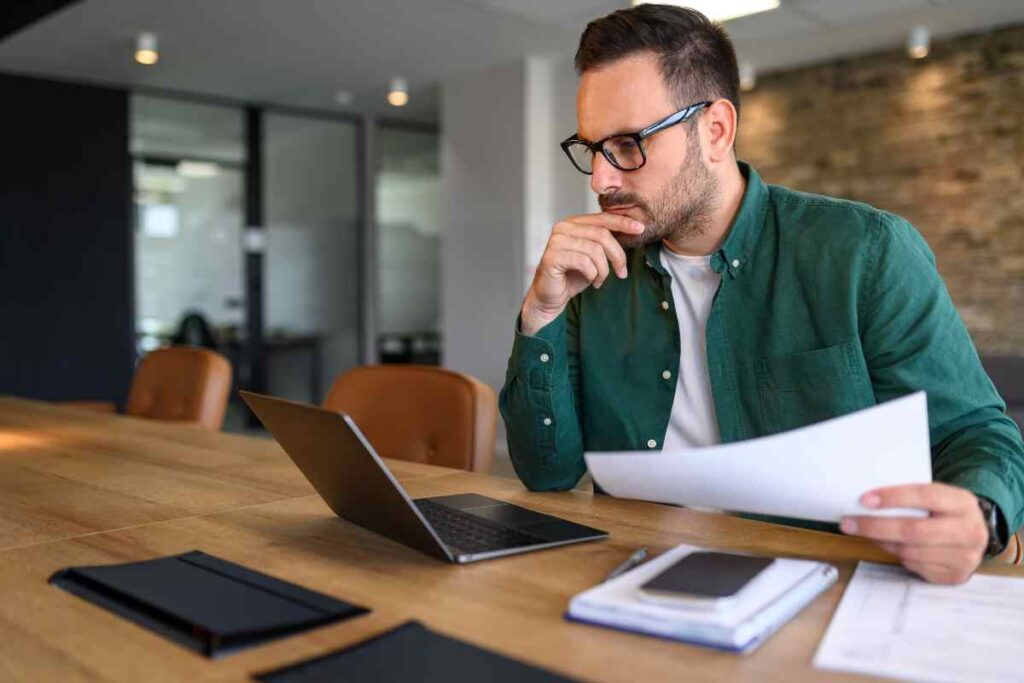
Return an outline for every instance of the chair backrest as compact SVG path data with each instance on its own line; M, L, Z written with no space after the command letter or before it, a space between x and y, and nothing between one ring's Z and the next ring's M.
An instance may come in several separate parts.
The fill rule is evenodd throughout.
M489 471L493 457L497 419L497 403L494 389L468 375L435 367L412 365L376 365L356 368L339 377L332 386L323 404L324 408L346 413L352 418L382 457L432 464L481 472Z
M143 358L135 372L125 409L126 414L155 419L188 422L212 431L220 430L223 422L232 380L232 368L226 358L213 351L191 347L172 347L153 351Z
M187 311L179 323L177 330L171 339L172 344L179 346L193 346L217 350L219 343L212 327L205 316L197 311Z

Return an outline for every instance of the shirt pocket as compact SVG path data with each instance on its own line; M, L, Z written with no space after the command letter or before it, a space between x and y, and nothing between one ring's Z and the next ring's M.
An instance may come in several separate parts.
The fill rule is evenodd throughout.
M856 411L876 404L874 394L864 359L856 339L818 349L757 361L755 365L762 415L766 433L774 433L797 428Z

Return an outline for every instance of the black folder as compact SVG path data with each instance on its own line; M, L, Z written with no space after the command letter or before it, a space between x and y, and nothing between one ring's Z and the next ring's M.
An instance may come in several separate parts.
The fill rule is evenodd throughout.
M430 630L419 622L411 621L384 633L332 653L282 668L255 675L256 679L265 683L305 683L337 681L416 681L420 683L451 683L455 681L485 681L489 683L553 683L573 680Z
M160 634L209 657L214 657L311 628L363 614L368 610L266 575L198 551L192 551L181 555L120 565L76 567L60 570L50 578L50 583Z

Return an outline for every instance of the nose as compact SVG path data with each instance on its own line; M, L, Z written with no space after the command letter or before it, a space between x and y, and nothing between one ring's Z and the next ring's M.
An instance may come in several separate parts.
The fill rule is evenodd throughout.
M624 172L614 166L601 154L599 153L594 155L593 164L593 171L591 177L591 188L594 193L600 195L612 191L621 189Z

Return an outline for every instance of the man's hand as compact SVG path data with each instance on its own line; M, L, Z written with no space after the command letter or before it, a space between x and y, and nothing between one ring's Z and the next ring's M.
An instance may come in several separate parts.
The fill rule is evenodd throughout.
M644 226L631 218L616 214L600 213L572 217L562 220L554 226L521 312L521 333L530 336L559 316L571 298L589 286L600 287L613 270L620 279L627 276L626 252L615 238L613 232L635 235L642 234Z
M899 557L905 567L931 583L956 584L966 581L979 566L988 543L988 531L976 496L965 489L940 483L932 483L881 488L864 494L859 502L866 507L878 509L896 507L925 509L932 515L927 518L892 518L861 516L844 518L840 526L845 533L865 537L886 551Z

